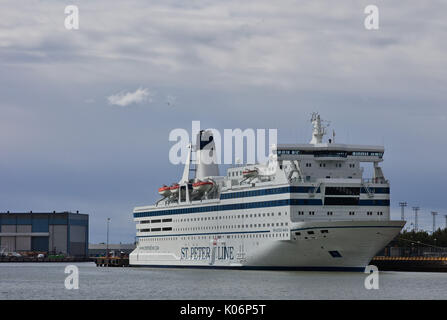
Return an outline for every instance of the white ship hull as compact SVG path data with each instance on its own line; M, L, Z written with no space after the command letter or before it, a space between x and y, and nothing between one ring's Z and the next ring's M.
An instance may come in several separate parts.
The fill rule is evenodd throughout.
M307 222L295 223L290 231L286 232L287 236L273 237L257 237L256 232L247 238L236 238L228 239L222 236L217 242L208 236L204 239L190 240L172 240L160 241L153 245L140 245L130 256L130 265L135 266L158 267L191 267L214 268L283 269L338 270L364 270L374 255L389 243L399 232L406 222L400 221L322 221L320 222ZM308 234L307 231L314 231L314 234ZM320 233L323 229L328 233Z

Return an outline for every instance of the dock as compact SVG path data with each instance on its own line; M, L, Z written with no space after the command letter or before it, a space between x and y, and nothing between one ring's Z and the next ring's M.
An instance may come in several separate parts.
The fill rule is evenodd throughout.
M95 258L96 267L128 267L129 265L129 258L127 257L99 257Z
M398 257L380 256L376 256L371 260L370 264L377 266L380 271L398 271L421 272L447 272L447 257Z
M88 262L93 261L89 258L87 257L82 258L76 257L46 257L42 258L23 256L18 257L14 256L4 256L0 257L0 263L3 262L57 262Z

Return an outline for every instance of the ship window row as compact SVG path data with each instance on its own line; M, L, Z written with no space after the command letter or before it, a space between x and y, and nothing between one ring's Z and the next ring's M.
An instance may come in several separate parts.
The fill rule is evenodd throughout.
M351 153L353 154L351 155L356 156L374 156L382 158L383 157L383 153L381 152L372 152L360 151L356 151Z
M275 212L267 212L269 213L265 213L243 214L238 214L219 216L198 217L194 218L188 218L174 219L174 222L188 222L203 221L218 220L222 220L250 218L270 217L274 217L275 216ZM278 211L277 216L281 216L282 214L283 213L279 212ZM284 215L287 216L287 212L284 212Z
M146 220L140 221L140 224L159 223L164 222L162 223L168 222L172 222L172 218L168 218L166 219L162 219Z
M285 187L269 189L254 190L250 191L237 192L227 193L221 194L220 199L222 200L227 199L231 199L247 197L260 196L279 194L288 193L306 193L314 191L315 187L311 186L300 187L296 186L289 187ZM320 193L320 188L316 189L316 193Z
M336 187L326 187L325 190L325 195L360 195L360 187L344 187L338 186Z
M216 230L237 229L252 228L271 227L275 227L288 226L288 222L279 222L275 223L266 223L244 224L233 225L211 226L192 227L178 228L174 228L174 231L189 231L210 230Z
M215 237L217 236L212 236L206 235L208 236L183 236L161 237L156 237L144 239L140 239L139 241L146 242L172 241L175 240L175 241L182 240L198 240L211 239L215 240L216 238L221 239L221 236ZM288 233L257 233L253 234L234 234L226 235L226 239L247 238L271 238L288 237Z
M357 213L354 211L350 211L349 210L348 215L353 216ZM333 216L333 211L328 211L326 212L327 216ZM298 210L297 215L305 215L305 212L303 211L299 211ZM308 215L314 216L315 214L315 212L314 211L310 211L309 210ZM368 211L365 213L369 216L373 215L373 213L372 211ZM377 215L383 216L383 211L379 211L378 210Z
M325 150L319 151L297 150L276 150L276 153L278 156L283 155L313 155L316 157L341 157L345 158L348 156L374 156L382 158L383 156L383 152L358 151L329 151Z
M139 232L153 232L168 231L172 231L172 227L165 227L161 228L154 228L140 229Z
M223 199L231 199L245 197L260 196L276 194L289 193L306 193L314 191L315 187L311 186L301 187L294 186L290 187L286 187L271 189L267 189L248 191L222 194L220 198ZM360 189L362 193L368 193L366 189L363 186L361 189L357 187L327 187L326 190L330 190L337 189L343 191L352 191L352 193L346 193L349 194L354 194L358 195ZM382 188L378 187L369 188L371 192L389 194L389 188L385 187ZM320 188L316 189L316 193L320 193ZM341 194L346 194L342 192ZM325 192L328 194L328 191Z
M315 235L315 231L311 230L310 230L306 232L308 236L309 235ZM327 230L320 230L320 233L323 234L327 234L330 232ZM301 232L295 232L295 236L301 236ZM306 239L308 239L308 237L303 237ZM296 240L296 238L293 239ZM327 236L322 236L325 237Z
M276 216L274 212L270 213L247 214L237 215L233 215L214 217L187 218L183 219L174 219L174 222L195 222L200 221L221 220L225 220L250 218L265 217L271 217ZM297 211L297 215L305 215L305 211ZM316 211L308 211L308 215L314 216ZM327 211L327 216L332 216L334 211ZM347 215L355 215L355 211L349 211ZM368 211L366 215L373 215L373 211ZM377 211L377 215L383 215L382 211L378 212ZM277 216L281 216L281 212L277 212ZM287 212L284 212L284 215L287 215Z

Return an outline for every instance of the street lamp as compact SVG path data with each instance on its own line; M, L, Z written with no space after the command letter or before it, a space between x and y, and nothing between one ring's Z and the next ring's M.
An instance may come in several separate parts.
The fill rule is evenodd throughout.
M107 259L109 255L109 248L108 250L109 244L109 226L110 218L107 218L107 238L106 251L106 255Z
M420 209L420 207L413 207L414 212L415 214L415 218L414 231L417 232L418 230L418 212Z
M431 213L433 217L433 233L435 232L436 228L436 215L439 213L437 212L432 211Z
M399 206L401 207L401 220L403 221L405 220L404 211L405 207L407 206L407 202L399 202Z

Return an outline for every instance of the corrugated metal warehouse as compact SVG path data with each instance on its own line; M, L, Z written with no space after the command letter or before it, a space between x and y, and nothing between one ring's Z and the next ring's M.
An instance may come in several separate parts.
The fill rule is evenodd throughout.
M39 213L11 213L0 213L0 250L7 252L28 252L32 251L41 252L45 252L51 254L62 254L75 257L84 257L88 256L88 222L89 216L85 214L67 212Z

